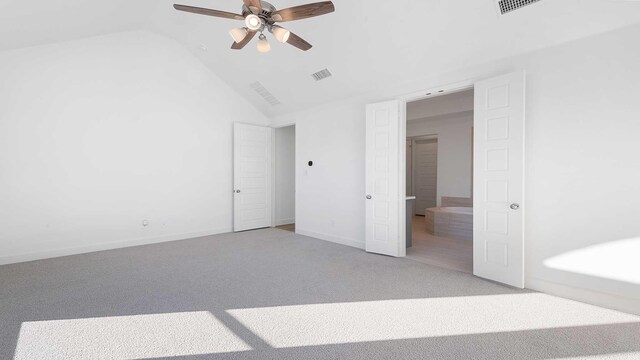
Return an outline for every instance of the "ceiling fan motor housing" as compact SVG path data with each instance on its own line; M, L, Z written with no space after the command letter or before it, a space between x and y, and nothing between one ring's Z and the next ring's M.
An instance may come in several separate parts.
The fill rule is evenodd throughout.
M268 25L272 25L276 22L271 18L272 13L278 10L271 4L262 0L260 3L263 11L259 12L256 8L253 12L247 5L243 5L242 10L242 15L245 17L250 14L254 14L258 16L262 20L263 24Z

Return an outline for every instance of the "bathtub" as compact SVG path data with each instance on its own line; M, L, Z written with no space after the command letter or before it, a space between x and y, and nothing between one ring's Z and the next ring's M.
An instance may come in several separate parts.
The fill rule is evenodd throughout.
M426 229L427 233L441 237L471 241L473 233L473 207L437 207L425 209Z

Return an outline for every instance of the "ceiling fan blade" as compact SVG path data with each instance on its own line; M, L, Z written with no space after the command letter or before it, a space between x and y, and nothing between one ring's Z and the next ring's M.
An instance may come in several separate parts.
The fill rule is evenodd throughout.
M251 9L251 7L258 9L257 14L259 14L262 12L262 8L260 2L260 0L243 0L244 4L250 9Z
M244 17L242 15L228 12L210 9L195 7L184 5L174 4L174 8L177 10L187 12L217 17L224 18L239 20L244 20Z
M320 2L303 5L280 10L273 13L271 17L274 21L283 22L303 19L323 15L335 11L334 4L330 1L323 1L325 2Z
M306 41L295 34L294 33L290 33L287 43L296 47L304 51L306 51L312 48L312 45Z
M258 32L254 31L250 31L244 39L239 43L234 42L231 47L231 49L238 50L239 50L245 47L253 38L256 34Z

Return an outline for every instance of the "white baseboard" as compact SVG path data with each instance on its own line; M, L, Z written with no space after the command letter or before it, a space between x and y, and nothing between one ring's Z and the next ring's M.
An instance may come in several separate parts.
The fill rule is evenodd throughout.
M293 217L292 219L288 219L276 220L276 226L279 226L293 224L295 223L295 219Z
M640 315L640 299L636 299L598 292L581 288L577 288L567 285L559 284L536 278L528 278L526 281L526 287L529 289L589 304L620 311L636 315Z
M13 255L0 257L0 265L10 264L73 255L136 246L189 239L194 238L232 232L230 228L213 229L180 234L174 234L161 236L140 238L136 239L87 245L53 250L47 250L38 252Z
M311 237L326 241L357 248L361 249L365 249L365 245L364 241L361 241L344 238L334 236L315 232L302 229L296 228L296 233L302 235Z

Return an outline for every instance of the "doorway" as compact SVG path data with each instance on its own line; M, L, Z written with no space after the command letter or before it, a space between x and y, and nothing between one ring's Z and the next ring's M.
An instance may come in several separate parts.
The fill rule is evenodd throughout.
M432 265L469 273L473 273L473 256L472 161L473 155L472 142L474 95L473 88L463 91L457 92L407 103L406 116L406 133L408 145L407 158L407 196L413 196L413 214L407 214L411 219L412 230L406 234L412 240L407 242L407 258Z
M283 230L295 232L295 205L296 199L295 190L296 186L295 173L295 125L276 128L258 125L235 123L234 127L233 190L233 231L237 232L272 227L277 227Z
M410 160L411 171L412 180L407 179L408 186L411 183L411 192L407 193L416 197L415 202L415 214L425 216L425 209L429 208L433 208L437 206L437 192L438 152L438 137L436 133L435 135L418 136L407 139L411 141L411 153L406 155Z
M295 177L295 167L296 163L295 156L295 125L275 128L274 143L274 156L275 160L274 169L275 184L274 219L275 226L279 229L292 232L295 232L295 194L296 190Z
M411 225L407 203L413 198L406 196L406 156L404 143L407 135L407 104L419 100L438 97L474 88L473 129L473 191L472 195L473 275L520 288L524 288L524 162L525 74L522 70L511 73L479 80L472 80L398 97L393 100L366 105L365 143L365 248L367 252L399 257L406 256L407 239L412 237L406 235ZM442 136L439 140L439 155L442 154ZM449 197L455 203L462 199ZM440 196L440 205L445 201L445 197ZM450 206L460 208L465 206Z

